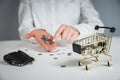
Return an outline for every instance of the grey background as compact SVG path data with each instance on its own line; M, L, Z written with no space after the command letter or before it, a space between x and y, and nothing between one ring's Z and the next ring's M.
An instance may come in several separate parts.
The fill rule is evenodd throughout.
M18 28L19 27L18 24L18 12L19 0L0 0L0 40L17 40L19 39ZM120 0L92 0L95 7L100 14L100 17L103 22L106 26L113 26L117 28L116 32L114 36L119 36L120 38Z

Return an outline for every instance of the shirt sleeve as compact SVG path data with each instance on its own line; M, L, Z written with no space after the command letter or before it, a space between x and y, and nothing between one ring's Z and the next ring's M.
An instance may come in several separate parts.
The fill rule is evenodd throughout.
M28 40L26 39L25 39L25 35L32 31L33 30L38 29L34 27L33 22L33 18L31 13L32 13L30 6L30 0L20 0L19 11L18 15L19 21L19 29L18 29L21 41L22 40ZM32 38L27 41L37 42L33 39L33 38Z
M80 31L80 36L77 38L81 38L86 37L90 35L95 33L94 27L96 26L94 25L98 25L103 26L104 25L100 19L99 16L98 12L97 12L92 3L90 0L81 0L81 5L80 6L82 7L80 7L82 19L83 19L81 24L75 25L73 26ZM105 32L103 31L105 30L100 30L101 33Z

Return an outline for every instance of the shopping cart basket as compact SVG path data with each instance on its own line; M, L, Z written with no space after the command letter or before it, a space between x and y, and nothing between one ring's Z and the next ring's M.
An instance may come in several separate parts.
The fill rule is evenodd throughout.
M98 33L98 32L92 35L85 38L79 40L75 40L73 43L73 51L78 53L84 56L85 57L79 60L81 61L78 61L78 65L80 66L85 65L86 70L88 70L91 64L101 64L103 62L107 62L107 65L110 66L112 65L112 57L109 53L112 39L112 36L115 31L115 28L113 27L108 27L98 26L99 25L95 26L95 30L98 30L100 28L110 29L110 31L111 35L107 35L100 33ZM109 59L102 61L99 60L99 57L101 54L109 57ZM91 59L95 59L89 62L86 61L89 61Z

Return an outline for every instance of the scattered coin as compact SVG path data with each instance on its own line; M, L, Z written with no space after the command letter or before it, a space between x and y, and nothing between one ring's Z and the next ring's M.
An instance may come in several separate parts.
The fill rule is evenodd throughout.
M54 58L52 59L59 59L56 57Z
M41 53L37 55L43 55Z
M71 56L73 54L71 53L67 53L68 56Z
M66 65L62 65L59 67L66 67Z
M50 54L50 56L53 56L55 54Z
M51 52L49 49L47 52Z

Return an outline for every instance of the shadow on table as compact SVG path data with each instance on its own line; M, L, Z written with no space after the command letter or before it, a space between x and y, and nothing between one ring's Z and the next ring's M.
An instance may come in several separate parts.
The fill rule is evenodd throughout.
M9 65L4 61L0 61L0 65Z
M73 67L78 66L78 59L71 59L73 60L69 60L56 64L60 66L65 65L67 67Z

